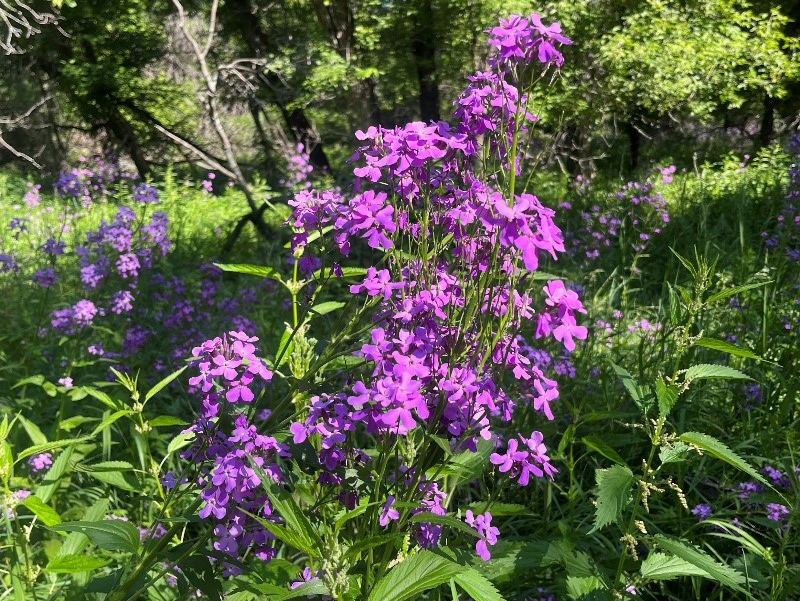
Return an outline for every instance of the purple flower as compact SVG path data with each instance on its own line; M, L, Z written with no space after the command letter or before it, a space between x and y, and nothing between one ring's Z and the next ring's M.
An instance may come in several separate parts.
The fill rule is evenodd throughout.
M381 511L379 521L380 527L386 527L390 520L395 520L399 519L399 511L393 507L395 500L395 496L389 495Z
M77 326L87 326L92 324L94 317L98 314L98 310L94 303L86 299L82 299L75 304L72 308L72 319Z
M48 468L52 465L52 455L48 452L41 453L31 456L28 460L28 464L30 467L32 472L35 473L42 471Z
M59 280L53 268L44 268L36 271L32 277L32 280L38 285L44 288L48 288L54 285Z
M465 514L465 522L471 527L475 529L480 539L476 542L476 553L483 561L487 561L491 558L491 554L488 549L488 546L493 546L497 541L497 537L500 533L498 528L491 526L492 515L488 511L483 514L474 515L471 510L467 510Z
M708 519L713 513L711 505L703 503L695 506L690 512L697 517L701 521Z

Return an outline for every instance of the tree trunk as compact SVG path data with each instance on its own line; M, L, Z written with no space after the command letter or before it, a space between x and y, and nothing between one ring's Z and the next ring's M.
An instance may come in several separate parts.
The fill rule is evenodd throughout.
M316 170L331 172L330 165L318 134L301 108L288 109L294 93L277 73L271 71L261 74L259 79L268 93L271 102L277 106L293 139L302 144L310 156L310 163ZM268 55L270 47L270 39L262 28L251 0L229 0L227 4L235 16L239 31L254 57L263 58Z
M414 29L412 43L412 52L415 58L417 74L419 83L419 102L421 119L426 122L440 120L439 83L435 60L436 46L433 11L431 0L415 0L416 10L414 14L413 25Z
M634 171L638 168L640 155L640 146L641 136L633 121L631 121L626 124L625 128L627 131L629 143L630 161L629 165L630 167L630 171Z
M758 147L762 148L768 145L772 138L774 131L774 123L775 99L766 93L763 100L763 110L761 118L760 128L758 138Z
M140 146L134 130L132 126L116 105L111 109L106 124L106 128L113 138L115 138L128 153L136 166L139 176L145 181L151 171Z

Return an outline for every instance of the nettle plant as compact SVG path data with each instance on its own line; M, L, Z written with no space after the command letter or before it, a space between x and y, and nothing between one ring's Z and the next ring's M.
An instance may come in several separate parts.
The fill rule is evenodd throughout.
M728 341L706 336L704 330L704 315L720 303L747 291L764 287L768 282L763 280L715 291L712 284L715 274L715 263L698 255L691 261L674 253L691 277L691 286L668 286L669 331L666 336L671 353L652 383L640 383L623 367L612 363L613 369L641 415L641 420L631 424L637 439L644 433L649 441L643 456L627 461L598 435L583 439L588 448L610 460L613 466L596 470L594 524L588 535L599 538L605 553L595 561L584 556L583 569L569 576L567 585L574 597L593 594L605 599L610 595L634 595L662 590L663 582L689 576L714 580L746 599L763 586L762 578L747 574L748 563L765 566L772 584L773 598L781 598L785 568L778 555L758 542L738 521L714 520L707 522L715 527L713 535L733 541L747 554L741 563L744 573L714 557L686 537L681 515L690 513L690 506L682 486L686 477L685 464L693 453L718 459L743 472L788 505L793 504L752 466L722 441L703 432L684 431L683 414L675 420L676 408L695 394L695 388L707 381L751 380L746 374L728 364L701 363L684 366L694 349L710 349L740 360L764 360L753 352ZM620 533L618 552L609 554L607 534ZM691 511L702 520L706 518L702 503ZM574 438L574 428L570 426L566 438Z
M501 532L492 522L492 498L464 509L453 506L459 488L488 466L500 477L522 487L556 474L539 431L506 432L518 407L529 408L552 420L551 402L558 397L557 385L527 358L521 330L532 323L533 339L553 338L570 351L588 333L575 319L584 309L578 297L559 280L537 271L541 262L565 251L555 212L515 185L536 118L528 110L528 92L557 71L563 59L556 46L568 43L557 24L545 26L536 13L529 18L512 17L490 31L489 43L497 48L486 72L476 73L456 103L452 123L413 123L391 129L376 127L355 134L361 144L354 155L356 190L348 199L335 192L301 191L291 202L293 277L287 280L268 267L222 265L222 269L270 277L285 286L292 297L292 319L272 361L260 357L257 337L234 331L205 342L192 351L190 390L196 397L199 419L170 448L184 444L176 469L161 480L168 492L155 519L172 525L135 552L109 589L113 599L128 599L166 574L179 575L178 584L218 599L223 591L282 598L317 596L336 599L407 599L444 584L480 600L501 598L490 582L470 566L476 555L486 561ZM374 266L364 269L339 265L358 247L361 255L377 257ZM322 299L344 279L354 280L347 303ZM105 520L97 526L61 524L57 529L80 528L124 528Z

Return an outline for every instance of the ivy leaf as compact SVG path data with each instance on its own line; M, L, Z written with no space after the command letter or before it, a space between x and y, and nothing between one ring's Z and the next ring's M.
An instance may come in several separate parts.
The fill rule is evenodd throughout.
M397 565L376 584L367 601L401 601L415 597L426 591L445 583L468 569L442 556L425 549L406 559Z
M85 521L68 522L49 528L57 532L76 532L86 535L92 543L101 548L108 550L118 550L133 553L138 551L140 543L140 537L138 529L132 523L119 520L103 520L91 522Z
M719 459L746 473L753 478L764 484L768 484L764 477L760 474L748 463L723 443L715 438L706 434L698 432L687 432L679 436L679 439L687 443L695 446L701 449L707 454Z
M595 532L607 525L618 520L624 507L629 503L629 493L634 480L631 470L624 466L616 465L606 469L599 469L595 471L597 487L597 500L594 525L590 533Z
M658 534L654 536L658 546L706 573L708 577L745 595L749 598L753 597L739 585L746 581L744 576L729 566L716 561L703 551L681 540Z

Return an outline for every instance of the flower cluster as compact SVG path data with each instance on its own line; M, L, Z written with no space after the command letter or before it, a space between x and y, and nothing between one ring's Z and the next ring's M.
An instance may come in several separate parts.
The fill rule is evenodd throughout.
M465 514L465 522L477 532L479 539L476 545L476 554L486 562L492 557L488 547L496 544L499 533L499 529L495 527L491 526L492 515L488 511L483 514L474 515L471 510L467 510Z
M272 379L272 372L268 370L264 361L255 355L256 349L253 343L258 341L257 337L252 337L243 332L230 331L227 335L209 340L191 351L200 374L189 379L190 385L203 394L201 415L206 420L217 416L220 410L219 403L222 399L231 404L248 403L253 400L257 391Z
M800 134L794 134L789 141L787 149L794 159L789 172L789 181L784 202L777 217L775 228L771 231L763 231L762 236L768 249L780 249L785 256L793 261L800 261Z
M663 228L669 221L669 214L666 209L666 202L658 191L654 190L655 184L651 179L642 183L629 181L622 189L611 195L607 204L603 208L598 204L593 205L580 213L581 225L574 233L570 233L570 253L578 257L590 260L596 259L614 244L629 244L636 253L644 251L652 237L661 233ZM671 182L670 168L660 170L662 174L668 171L661 179L664 184Z

